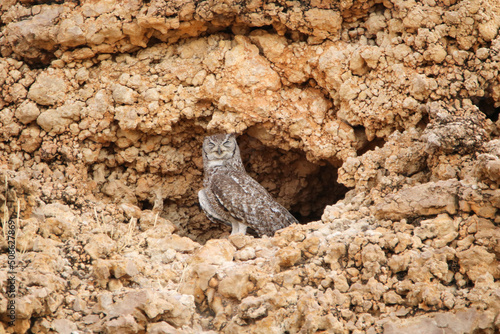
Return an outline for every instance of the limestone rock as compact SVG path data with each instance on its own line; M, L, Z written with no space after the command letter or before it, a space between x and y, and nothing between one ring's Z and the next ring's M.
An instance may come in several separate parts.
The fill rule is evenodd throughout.
M236 298L237 300L241 300L244 298L253 290L254 286L252 282L250 281L250 277L247 268L243 267L239 267L232 271L224 278L220 281L218 288L219 293L226 297Z
M438 248L445 246L448 243L456 239L458 235L458 222L454 222L447 214L440 214L437 218L430 220L422 221L420 226L415 229L414 234L423 240L430 238L438 238L432 242Z
M455 180L448 180L428 183L401 190L397 193L389 196L376 206L375 213L378 217L386 217L390 219L398 219L415 216L424 216L437 214L446 212L452 214L457 213L457 194L459 183Z
M415 319L403 320L394 323L388 322L384 327L384 334L398 333L402 332L409 333L420 333L424 332L428 333L440 331L449 331L455 333L468 333L474 329L474 323L484 321L488 315L484 315L484 318L479 314L477 310L471 309L467 310L463 310L456 313L449 312L435 313L425 316L416 317Z
M122 315L115 319L110 320L105 323L106 328L108 333L125 333L129 334L134 333L140 333L138 332L144 328L137 323L132 315L128 314L126 315Z
M286 268L294 265L300 260L301 256L301 252L299 249L292 247L286 247L281 249L277 252L276 257L278 258L279 264L282 267Z
M180 334L180 331L178 330L174 327L163 321L161 322L153 323L148 326L147 331L148 334Z
M81 103L75 103L70 105L66 104L56 109L49 109L41 113L37 118L37 123L41 128L47 132L57 134L63 133L72 122L80 119L80 115L82 107Z
M92 236L84 248L87 253L91 256L91 258L96 260L100 258L104 258L110 255L115 249L115 242L111 238L104 234L97 234Z
M30 88L28 94L28 98L29 98L38 104L46 106L51 106L63 101L65 97L65 93L67 89L67 85L63 77L59 74L50 74L42 73L37 79L34 84Z
M16 110L15 115L19 120L22 124L27 124L37 119L37 118L40 113L40 111L36 104L30 101L24 101Z
M305 13L305 18L311 26L313 30L313 34L318 37L323 38L330 36L335 36L337 35L342 23L342 19L339 13L335 11L313 8Z
M227 240L221 239L223 240L210 240L202 247L197 251L195 253L191 259L192 263L204 263L220 265L221 264L228 261L232 261L236 248Z
M21 147L25 152L30 153L34 152L36 150L40 147L42 140L40 136L40 129L36 126L29 126L22 131L19 139L21 146Z
M64 334L70 334L76 331L78 329L77 328L76 324L67 319L57 319L52 322L52 327L57 333Z
M488 273L494 277L500 277L500 271L498 267L498 262L495 258L494 254L490 253L483 248L478 246L473 246L467 250L457 253L457 257L459 258L459 262L463 272L465 274L473 281L477 280L483 275ZM475 260L481 257L481 263Z
M117 84L112 88L113 90L112 96L115 101L116 102L120 104L132 104L136 101L137 97L137 93L135 93L133 89Z
M164 249L172 249L176 251L183 252L192 252L199 247L200 247L200 245L188 238L184 237L180 237L176 235L171 235L159 241Z

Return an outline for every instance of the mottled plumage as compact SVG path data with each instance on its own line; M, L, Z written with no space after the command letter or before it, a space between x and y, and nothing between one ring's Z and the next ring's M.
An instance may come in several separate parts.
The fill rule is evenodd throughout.
M204 179L204 188L200 190L198 194L201 207L209 219L214 222L227 224L232 226L232 234L241 233L245 234L247 226L253 228L259 236L265 235L272 236L275 231L297 222L295 218L281 205L273 199L269 193L257 182L247 174L241 160L239 148L234 135L230 134L218 134L205 138L203 145Z

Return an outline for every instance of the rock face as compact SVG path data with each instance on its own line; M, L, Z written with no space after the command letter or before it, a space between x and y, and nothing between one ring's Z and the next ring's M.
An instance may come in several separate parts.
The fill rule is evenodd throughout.
M0 333L439 333L494 333L500 331L500 34L500 6L496 0L402 1L223 1L107 1L52 2L7 0L0 3L0 282ZM217 132L237 132L246 170L303 222L280 231L273 237L230 236L228 227L211 224L198 207L197 194L202 182L202 137ZM16 322L9 325L8 233L13 230L16 237Z

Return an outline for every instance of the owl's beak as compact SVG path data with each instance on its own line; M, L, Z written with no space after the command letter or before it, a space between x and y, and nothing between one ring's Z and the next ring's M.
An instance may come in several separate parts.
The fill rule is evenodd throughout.
M220 146L218 146L217 149L217 154L220 156L222 154L222 150Z

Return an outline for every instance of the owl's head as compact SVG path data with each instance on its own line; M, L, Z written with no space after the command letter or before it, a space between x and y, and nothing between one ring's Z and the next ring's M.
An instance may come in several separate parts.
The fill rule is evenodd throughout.
M205 137L203 144L203 155L204 165L207 167L223 166L234 167L238 167L242 166L239 148L234 134L218 134Z

